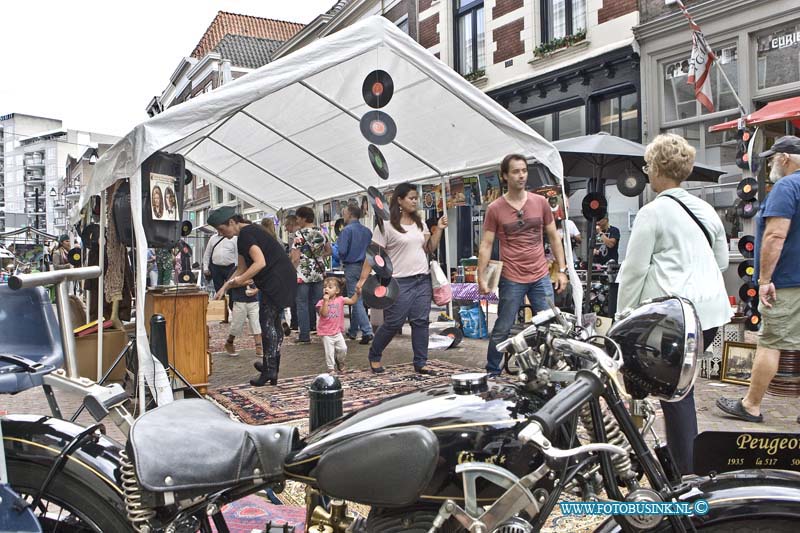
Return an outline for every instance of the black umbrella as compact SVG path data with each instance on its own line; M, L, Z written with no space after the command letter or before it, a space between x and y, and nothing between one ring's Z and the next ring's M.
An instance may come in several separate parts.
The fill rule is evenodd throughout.
M571 138L553 142L560 154L564 165L564 176L580 176L602 180L616 179L634 174L646 177L641 169L645 164L644 158L645 146L635 142L603 132L595 134ZM692 181L704 181L717 182L720 175L725 174L723 170L697 163L688 179Z

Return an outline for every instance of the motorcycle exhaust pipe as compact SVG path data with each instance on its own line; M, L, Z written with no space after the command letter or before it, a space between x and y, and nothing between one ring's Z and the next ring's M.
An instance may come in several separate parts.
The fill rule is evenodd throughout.
M309 399L310 403L309 412L309 426L310 432L314 431L318 428L342 416L343 412L343 390L340 380L336 377L329 374L322 374L316 377L309 388Z

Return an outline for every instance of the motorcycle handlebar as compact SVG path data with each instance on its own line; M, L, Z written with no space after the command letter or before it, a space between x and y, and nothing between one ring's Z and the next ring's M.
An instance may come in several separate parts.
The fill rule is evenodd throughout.
M15 275L10 277L8 283L9 287L13 290L18 290L25 288L60 284L65 281L76 281L97 278L101 275L101 270L99 266L91 266L89 267L74 268L36 273Z
M541 426L543 435L550 438L556 428L564 422L580 408L583 404L592 399L600 396L604 389L603 381L594 373L587 370L580 370L577 374L575 381L561 391L551 399L531 417L535 421Z

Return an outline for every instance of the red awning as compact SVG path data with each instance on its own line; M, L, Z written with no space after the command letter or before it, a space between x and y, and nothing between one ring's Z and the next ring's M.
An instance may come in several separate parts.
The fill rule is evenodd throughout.
M800 97L795 97L769 103L759 110L749 114L745 118L745 124L748 126L753 126L775 122L800 119ZM738 119L729 121L709 127L709 132L714 132L737 128Z

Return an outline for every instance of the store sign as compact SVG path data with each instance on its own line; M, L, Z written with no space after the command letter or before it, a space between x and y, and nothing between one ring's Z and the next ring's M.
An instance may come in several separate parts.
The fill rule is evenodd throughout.
M800 43L800 32L794 32L773 38L770 42L770 49L780 49L788 47Z

